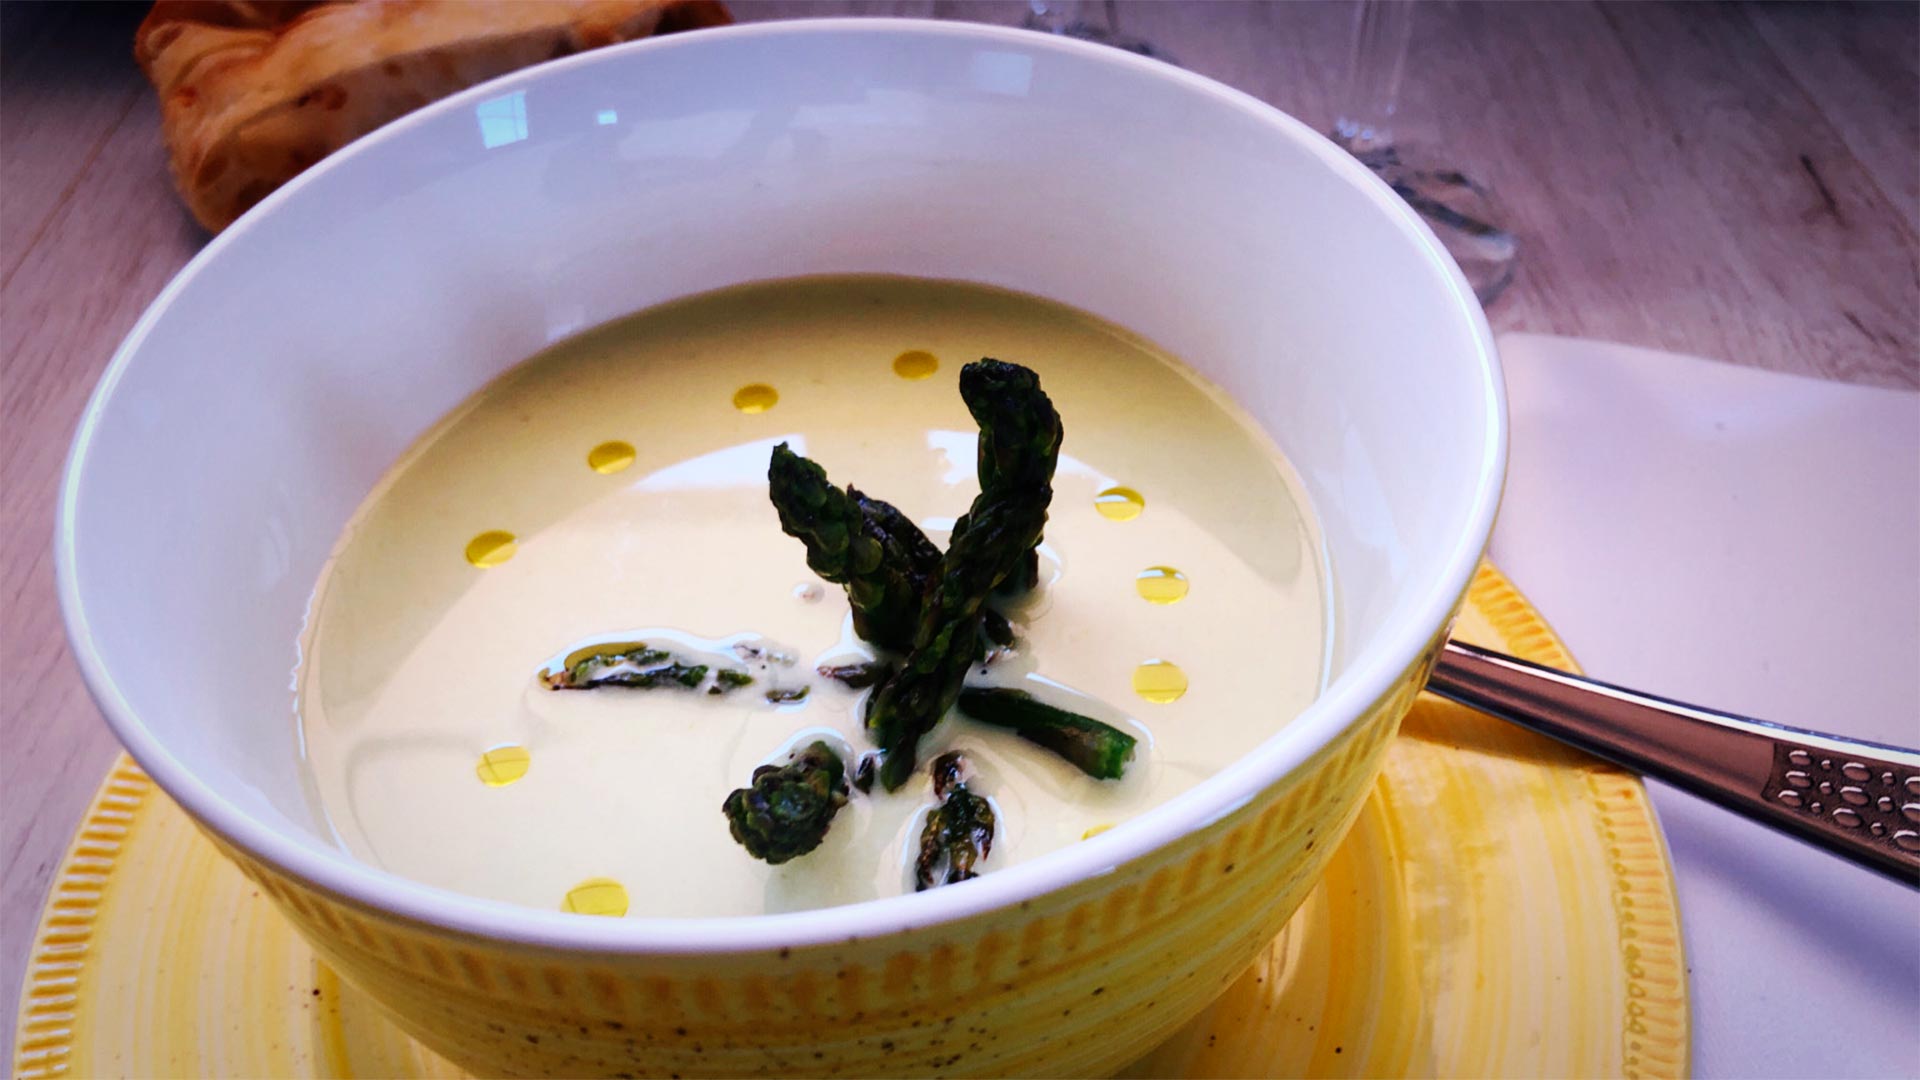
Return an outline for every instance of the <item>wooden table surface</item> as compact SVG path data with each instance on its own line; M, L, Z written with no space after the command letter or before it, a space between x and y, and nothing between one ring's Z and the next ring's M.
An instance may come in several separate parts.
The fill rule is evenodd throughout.
M1495 327L1609 339L1825 378L1920 388L1920 9L1910 5L1836 6L1603 5L1568 3L1422 6L1402 90L1402 135L1447 149L1447 157L1492 187L1522 246L1517 280L1490 312ZM130 59L130 37L145 5L0 4L0 560L0 1008L1 1040L11 1040L14 1001L41 898L77 819L115 748L67 655L54 595L50 543L59 471L78 412L116 344L165 283L206 241L170 190L152 94ZM1354 9L1337 4L1177 2L1121 3L1120 29L1152 40L1186 66L1253 93L1323 129L1332 119L1348 56ZM743 20L854 12L1018 22L1022 3L735 3Z

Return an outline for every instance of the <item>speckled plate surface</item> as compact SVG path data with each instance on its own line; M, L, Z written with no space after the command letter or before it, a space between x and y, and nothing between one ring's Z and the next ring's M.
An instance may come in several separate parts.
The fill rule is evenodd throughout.
M1428 696L1409 715L1364 810L1316 890L1250 971L1180 1033L1128 1070L1127 1076L1678 1076L1688 1071L1687 988L1673 884L1663 839L1638 779L1551 742ZM25 983L17 1033L17 1076L455 1077L467 1075L413 1042L317 959L277 912L125 756L104 781L49 896ZM1532 607L1493 568L1483 565L1454 633L1462 639L1570 670L1573 661Z

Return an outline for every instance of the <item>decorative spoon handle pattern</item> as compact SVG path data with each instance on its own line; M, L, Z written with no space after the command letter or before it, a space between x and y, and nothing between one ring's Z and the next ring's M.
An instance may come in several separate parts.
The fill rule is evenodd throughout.
M1427 685L1433 693L1541 733L1715 803L1913 887L1920 888L1920 752L1787 727L1673 701L1587 679L1458 642L1446 644Z

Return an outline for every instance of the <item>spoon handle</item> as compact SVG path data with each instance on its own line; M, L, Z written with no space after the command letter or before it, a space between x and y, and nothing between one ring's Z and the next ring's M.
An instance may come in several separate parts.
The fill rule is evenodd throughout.
M1920 752L1786 727L1677 702L1583 678L1459 642L1447 642L1427 686L1441 696L1546 735L1722 806L1908 885L1920 889Z

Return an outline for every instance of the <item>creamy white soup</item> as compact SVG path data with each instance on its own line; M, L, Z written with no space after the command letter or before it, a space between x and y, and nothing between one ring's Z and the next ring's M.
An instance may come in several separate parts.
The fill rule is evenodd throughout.
M1305 497L1273 442L1219 391L1148 342L1077 310L1021 294L954 282L851 275L750 284L659 306L558 343L482 389L416 442L358 509L321 577L303 644L298 709L311 794L343 846L358 858L431 885L519 904L605 915L728 916L821 907L910 892L923 821L936 800L925 763L959 749L996 822L984 875L1074 844L1187 790L1287 724L1321 689L1327 642L1327 576ZM1019 687L1120 729L1138 740L1122 779L1097 780L1013 732L951 713L920 742L918 773L898 790L852 791L815 851L776 866L754 859L731 836L721 802L761 767L824 740L852 767L873 747L861 721L866 694L817 671L877 655L853 633L845 591L810 572L802 543L784 534L768 495L768 455L782 441L825 468L828 478L894 504L939 546L976 494L976 428L955 387L962 366L988 356L1036 371L1065 428L1036 589L1002 605L1017 638L969 674L969 684ZM642 642L706 673L690 685L555 692L541 676L572 653L605 642ZM722 670L753 680L737 688L716 683Z

